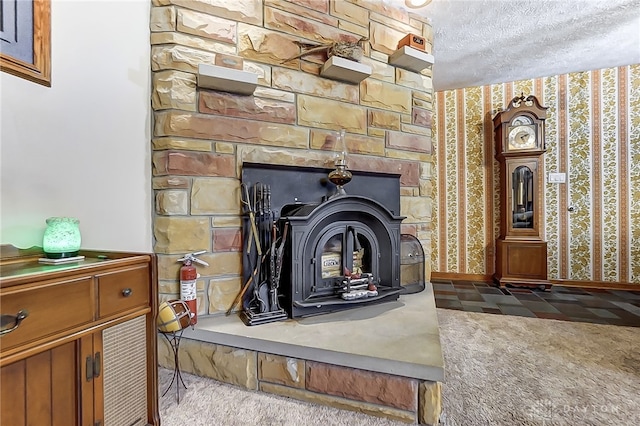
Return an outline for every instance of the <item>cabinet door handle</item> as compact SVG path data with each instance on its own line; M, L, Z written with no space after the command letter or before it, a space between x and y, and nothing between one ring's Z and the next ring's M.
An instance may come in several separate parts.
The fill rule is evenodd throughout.
M131 288L126 288L122 290L122 295L125 297L129 297L132 293L132 292Z
M94 365L93 358L91 355L86 357L86 381L88 382L92 380L94 376Z
M101 371L101 357L100 352L96 352L94 356L90 355L86 357L86 381L88 382L95 378L99 378Z
M28 317L28 311L24 310L20 310L15 316L2 314L0 317L1 330L0 331L0 336L7 334L13 331L18 328L20 324L24 319ZM4 329L12 322L15 324L10 328Z
M96 352L94 357L93 368L94 373L93 377L96 378L100 377L101 369L101 356L100 352Z

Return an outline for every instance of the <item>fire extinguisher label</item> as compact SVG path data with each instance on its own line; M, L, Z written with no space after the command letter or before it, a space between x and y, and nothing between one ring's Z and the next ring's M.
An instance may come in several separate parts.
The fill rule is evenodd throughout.
M185 301L195 300L197 296L196 291L196 280L188 280L184 281L180 281L180 298Z

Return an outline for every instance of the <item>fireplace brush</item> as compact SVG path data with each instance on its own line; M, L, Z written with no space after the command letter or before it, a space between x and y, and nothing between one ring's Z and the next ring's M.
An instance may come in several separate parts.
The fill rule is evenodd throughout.
M271 229L269 223L270 211L270 189L267 185L260 183L256 183L254 191L256 191L258 199L257 201L259 213L259 222L258 227L260 230L260 244L264 253L270 249ZM269 294L269 278L268 263L260 263L260 269L259 280L254 283L254 298L253 302L257 304L259 311L262 313L270 311Z

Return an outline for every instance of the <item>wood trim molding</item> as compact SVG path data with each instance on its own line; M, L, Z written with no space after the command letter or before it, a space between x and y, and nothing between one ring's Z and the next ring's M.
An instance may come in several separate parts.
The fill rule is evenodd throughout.
M621 290L640 291L640 283L636 284L628 282L591 281L581 280L557 279L550 279L549 281L554 285L558 285L566 287L576 287L598 289L610 289ZM431 280L471 281L479 282L492 283L493 279L491 275L481 274L469 274L450 272L431 272ZM536 286L536 284L532 284L532 288Z
M473 274L450 272L431 272L431 279L450 280L474 281L481 282L493 282L492 275L482 274Z
M579 287L583 288L606 289L625 290L636 291L640 291L640 284L636 284L627 282L618 282L596 281L577 280L563 279L550 279L551 283L554 285L560 285L566 287Z

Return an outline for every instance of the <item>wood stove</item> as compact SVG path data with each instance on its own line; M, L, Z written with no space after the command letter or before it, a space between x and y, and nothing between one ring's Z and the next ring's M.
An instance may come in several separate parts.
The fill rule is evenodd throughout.
M242 180L244 187L268 187L268 209L273 225L273 235L282 237L272 247L283 247L281 262L264 262L266 269L275 268L278 278L276 284L277 300L271 298L270 307L255 302L260 299L260 290L256 285L246 293L243 302L244 313L242 317L246 324L252 325L283 318L279 310L284 310L291 319L353 308L397 299L402 291L400 276L401 236L400 226L404 217L399 216L399 175L378 173L353 172L353 178L347 189L348 194L335 195L336 187L327 180L328 169L264 165L244 163ZM256 257L243 265L246 282L253 276L259 281L252 266L261 262ZM245 237L251 233L251 224L247 216L243 229ZM265 289L263 298L269 298ZM268 251L270 247L262 247L263 251ZM275 276L268 272L262 276Z

